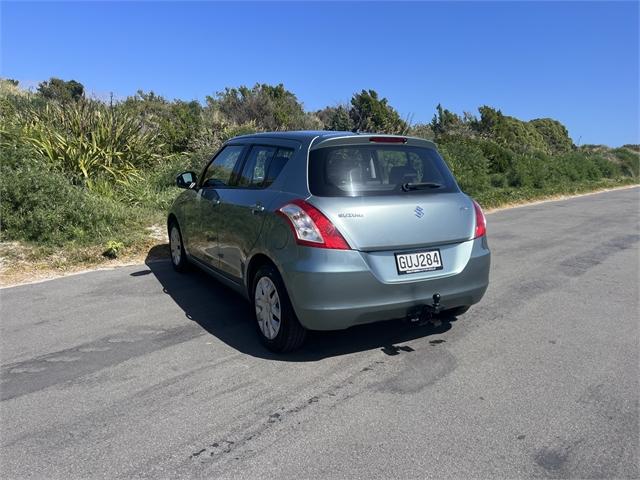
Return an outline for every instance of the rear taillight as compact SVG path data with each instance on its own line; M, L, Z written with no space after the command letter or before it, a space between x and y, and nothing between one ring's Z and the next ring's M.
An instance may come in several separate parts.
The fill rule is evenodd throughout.
M350 248L346 241L337 229L326 216L313 206L303 200L297 199L288 203L276 211L277 213L285 218L291 227L298 244L307 246L330 249L339 249L348 250Z
M486 219L484 214L479 204L474 200L473 201L475 213L476 224L475 229L474 238L478 238L486 234Z

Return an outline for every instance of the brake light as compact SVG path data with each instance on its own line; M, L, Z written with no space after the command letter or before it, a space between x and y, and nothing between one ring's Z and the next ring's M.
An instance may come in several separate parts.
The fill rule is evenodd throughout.
M401 143L403 144L407 142L407 138L401 137L382 136L380 137L370 137L369 140L370 142L381 143Z
M327 217L312 205L301 199L296 199L278 209L277 213L285 218L291 227L298 244L308 246L320 248L349 250L350 248L345 239Z
M474 238L480 237L486 234L486 219L484 214L479 204L474 200L473 200L476 222Z

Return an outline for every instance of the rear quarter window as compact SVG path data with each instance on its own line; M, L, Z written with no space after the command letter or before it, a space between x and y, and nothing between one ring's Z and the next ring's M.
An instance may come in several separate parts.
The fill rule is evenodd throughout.
M309 163L309 184L311 193L318 196L365 196L411 194L429 194L459 191L450 171L436 150L429 148L409 146L371 145L348 145L350 146L321 148L310 152ZM412 189L407 187L426 183L431 186Z

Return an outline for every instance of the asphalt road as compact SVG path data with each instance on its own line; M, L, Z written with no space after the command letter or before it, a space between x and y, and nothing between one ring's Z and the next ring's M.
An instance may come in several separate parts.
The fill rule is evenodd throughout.
M288 356L273 356L259 346L246 303L238 296L200 273L178 276L166 262L85 274L1 290L0 471L2 478L296 478L512 478L516 477L633 478L639 477L639 222L640 190L635 188L502 211L488 216L489 240L494 254L490 288L484 300L465 315L436 329L394 322L313 335L302 352Z

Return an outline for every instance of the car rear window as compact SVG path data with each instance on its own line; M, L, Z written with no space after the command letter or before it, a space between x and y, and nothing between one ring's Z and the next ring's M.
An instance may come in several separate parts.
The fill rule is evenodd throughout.
M459 191L455 181L447 166L435 149L402 145L350 145L321 148L310 152L309 165L309 183L311 194L319 196L369 196L411 194L428 194Z

